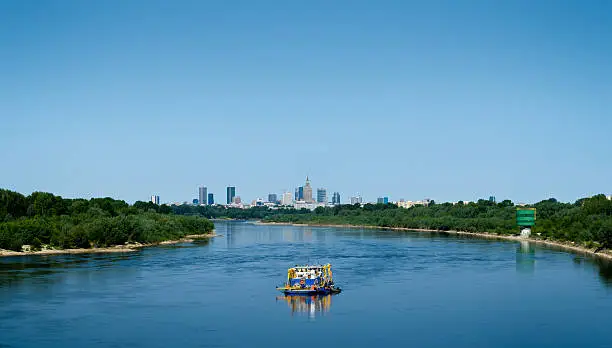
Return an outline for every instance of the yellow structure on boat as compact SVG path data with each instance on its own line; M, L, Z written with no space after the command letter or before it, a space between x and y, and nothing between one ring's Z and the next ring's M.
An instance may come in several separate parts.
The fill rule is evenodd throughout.
M341 291L339 288L335 287L330 263L325 265L308 265L296 266L288 269L287 274L287 282L276 289L287 294L306 294L310 295L315 294L320 294L337 293Z

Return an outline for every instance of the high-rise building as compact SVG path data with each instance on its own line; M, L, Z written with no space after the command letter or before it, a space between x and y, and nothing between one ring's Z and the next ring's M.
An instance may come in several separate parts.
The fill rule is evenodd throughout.
M208 193L207 199L207 203L210 205L213 205L214 203L214 197L213 193Z
M275 194L269 194L268 197L268 202L273 203L277 203L278 199L277 200L277 195Z
M388 204L389 202L389 200L387 196L386 196L384 197L383 198L383 204Z
M332 198L332 204L337 205L341 204L340 197L340 196L339 192L334 192Z
M193 199L192 202L193 205L198 205L199 204L199 200L197 199Z
M299 186L297 190L296 200L299 201L303 201L304 199L304 188L303 186Z
M356 196L350 197L350 200L351 204L361 204L362 202L362 197L358 195L359 196Z
M313 203L314 201L313 199L312 188L309 180L307 176L306 181L306 182L303 188L303 200L308 203Z
M282 196L281 205L291 205L292 203L292 196L291 192L284 192Z
M385 200L381 197L378 197L377 200L377 204L383 204L383 200Z
M489 202L495 203L496 201L496 197L494 196L490 196L489 198Z
M200 188L199 186L199 204L204 205L208 204L207 203L207 187L205 187L201 186Z
M151 203L158 205L160 204L160 197L157 195L152 195L151 198Z
M227 197L226 202L228 204L234 203L233 202L234 198L236 195L236 191L235 187L230 187L232 186L226 188Z
M322 188L318 188L317 191L317 203L327 203L327 196L326 189Z

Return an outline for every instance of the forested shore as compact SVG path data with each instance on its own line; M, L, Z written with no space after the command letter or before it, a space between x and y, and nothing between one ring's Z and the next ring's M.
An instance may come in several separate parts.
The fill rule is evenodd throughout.
M516 207L509 199L499 203L482 200L467 204L435 203L428 206L415 206L407 209L398 207L393 204L342 205L333 207L318 207L313 212L295 211L279 211L268 215L261 221L270 222L318 225L349 225L465 232L482 233L489 233L501 235L515 235L520 232L516 222ZM573 242L582 246L599 250L612 248L612 201L608 200L605 195L597 195L592 197L580 199L573 203L563 203L553 199L545 200L529 206L537 209L536 226L532 229L533 237L538 239L565 242Z
M123 201L110 198L70 199L43 192L35 192L27 196L8 190L0 189L0 249L22 251L24 245L29 246L29 250L35 251L43 249L78 249L105 248L133 243L152 244L184 238L190 235L200 235L213 233L214 224L204 217L175 215L169 206L137 201L132 206Z

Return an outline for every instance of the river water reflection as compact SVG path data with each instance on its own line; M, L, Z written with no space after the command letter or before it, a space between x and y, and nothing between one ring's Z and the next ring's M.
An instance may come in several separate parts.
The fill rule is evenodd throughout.
M527 243L485 240L447 234L294 226L268 226L237 222L217 222L216 229L221 236L208 241L144 249L132 254L100 254L5 258L0 260L0 347L214 347L277 346L313 331L328 344L358 347L385 346L526 347L609 347L609 321L612 308L612 266L607 261L551 249ZM285 297L274 289L285 280L287 267L305 262L332 263L336 282L344 291L339 295L323 297Z

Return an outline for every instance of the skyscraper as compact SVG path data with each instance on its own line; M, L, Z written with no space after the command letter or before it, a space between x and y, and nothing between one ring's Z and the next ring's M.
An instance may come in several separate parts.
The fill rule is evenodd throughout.
M282 205L291 205L292 203L292 197L291 192L285 192L282 197L281 204Z
M327 203L327 196L326 189L322 188L318 188L317 191L317 203Z
M208 193L207 199L208 199L207 203L210 205L213 205L214 203L214 197L213 193Z
M340 200L340 196L339 192L334 192L332 198L332 204L337 205L341 204Z
M233 202L234 198L236 195L236 191L235 187L229 186L228 186L226 190L227 197L226 202L228 204L234 203Z
M154 204L159 205L160 201L160 197L157 195L152 195L151 198L151 202Z
M307 176L306 181L306 182L303 188L303 200L308 203L313 203L314 201L313 199L312 188L309 180Z
M388 204L389 200L388 201L388 197L384 196L386 197L379 197L377 200L377 204Z
M362 202L362 197L358 195L356 196L354 196L350 198L351 205L352 204L358 204L356 203L361 204Z
M296 201L299 201L300 200L299 197L300 188L296 188L295 191L294 196Z
M304 187L302 186L301 185L298 189L298 194L296 198L297 201L304 201Z
M202 205L206 205L207 203L207 187L202 186L200 187L199 188L199 204Z
M277 195L275 194L269 194L268 197L268 202L272 203L276 203L278 199L277 200Z

